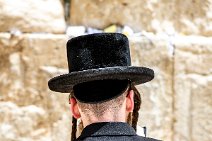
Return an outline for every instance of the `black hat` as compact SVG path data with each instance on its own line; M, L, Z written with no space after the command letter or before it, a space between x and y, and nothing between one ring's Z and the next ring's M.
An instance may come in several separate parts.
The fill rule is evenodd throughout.
M96 81L105 80L127 80L131 81L134 85L141 84L149 81L154 78L154 71L151 69L145 67L141 67L131 66L131 62L128 38L124 35L119 33L96 33L98 34L93 34L81 36L70 39L67 43L67 57L68 61L69 73L58 76L53 78L49 80L48 84L50 89L57 92L70 93L73 89L73 87L79 84ZM108 100L111 97L107 97Z

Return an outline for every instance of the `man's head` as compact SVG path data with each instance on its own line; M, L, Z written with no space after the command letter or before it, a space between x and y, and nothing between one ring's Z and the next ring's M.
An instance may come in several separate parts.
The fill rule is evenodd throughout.
M79 87L74 88L70 95L69 102L71 104L70 108L72 112L73 116L73 120L72 135L72 140L74 140L76 136L76 119L80 118L82 122L84 127L92 123L101 122L127 122L132 125L132 126L136 131L136 127L138 119L138 112L140 108L141 102L140 94L139 93L135 87L131 82L127 80L127 85L125 85L126 81L114 80L100 80L102 81L88 82L79 86ZM108 94L104 92L107 91L109 96L111 92L112 93L115 94L114 91L117 93L116 96L111 99L99 102L94 102L90 103L80 102L85 97L79 97L76 95L82 95L86 97L86 96L93 95L95 98L95 94L92 94L93 91L95 93L101 95L103 94L101 93ZM78 88L82 90L84 90L79 93ZM79 100L75 97L81 98L83 98ZM101 82L103 86L104 84L104 87L101 86ZM97 91L100 93L96 93ZM85 87L90 86L87 88Z
M127 121L127 118L130 112L133 112L134 106L134 94L133 89L132 91L128 85L127 88L121 91L120 93L116 94L117 95L115 98L107 100L102 102L88 103L81 102L77 99L74 97L77 95L74 90L71 94L70 102L71 104L71 110L73 114L73 115L76 119L81 118L83 122L83 125L86 126L89 124L97 122L106 122L110 121L110 122L114 121L125 122ZM115 91L116 87L114 85L114 89L107 90L109 95ZM99 87L95 88L98 89L98 88ZM116 88L119 89L121 88Z
M145 67L131 66L131 62L129 44L128 38L124 35L119 33L98 33L96 34L85 35L70 39L67 43L67 56L69 71L69 73L52 78L48 83L50 89L57 92L68 93L73 92L70 99L71 105L71 109L75 118L73 118L72 137L72 141L75 137L76 125L76 118L88 119L87 123L90 121L114 120L126 121L127 115L132 111L132 121L131 125L136 129L136 126L138 118L138 112L141 102L140 95L134 86L135 85L142 84L152 80L154 77L154 71ZM125 81L128 83L115 83L111 82L106 85L102 85L102 83L95 83L95 85L91 82L105 82L108 80ZM86 119L82 123L86 125ZM109 114L111 116L107 119Z

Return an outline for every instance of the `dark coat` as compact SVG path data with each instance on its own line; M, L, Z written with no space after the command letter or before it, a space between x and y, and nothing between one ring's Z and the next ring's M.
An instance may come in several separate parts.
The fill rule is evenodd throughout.
M138 136L135 131L129 124L121 122L102 122L100 123L94 123L84 128L81 134L76 140L77 141L159 141L155 139Z

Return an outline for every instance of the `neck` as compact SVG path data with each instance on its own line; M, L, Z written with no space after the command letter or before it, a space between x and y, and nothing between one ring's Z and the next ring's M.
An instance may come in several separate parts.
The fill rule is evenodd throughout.
M91 116L95 114L83 115L82 113L81 119L82 117L83 126L85 127L93 123L104 122L126 122L126 117L124 113L119 112L115 114L110 112L111 111L106 111L104 114L98 117L96 116Z

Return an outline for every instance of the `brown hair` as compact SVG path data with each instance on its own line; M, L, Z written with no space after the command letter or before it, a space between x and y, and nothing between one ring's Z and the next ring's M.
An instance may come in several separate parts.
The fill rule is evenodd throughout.
M137 89L134 85L129 86L131 87L131 88L134 92L134 109L132 115L132 126L135 130L136 132L137 130L137 125L139 114L139 110L142 102L140 94Z
M134 92L134 109L132 114L130 113L128 117L127 122L134 128L135 132L137 130L136 126L137 127L138 118L139 116L139 112L138 112L140 108L142 102L140 94L135 86L131 83L130 84L129 90L133 90ZM72 119L72 126L71 141L72 141L76 140L77 124L77 118L76 120L73 116ZM69 96L69 100L73 95L73 91L72 91Z
M76 140L77 124L77 119L75 119L72 115L72 127L71 140L72 141ZM71 93L69 95L69 104L72 104L70 102L70 98L73 97L73 91L71 91Z
M74 141L76 138L77 124L77 119L75 119L72 115L72 130L71 137L71 141Z

